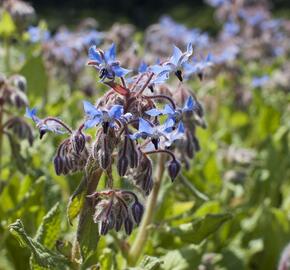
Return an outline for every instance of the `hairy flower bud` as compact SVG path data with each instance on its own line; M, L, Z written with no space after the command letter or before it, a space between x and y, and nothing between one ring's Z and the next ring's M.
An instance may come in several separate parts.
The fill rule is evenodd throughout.
M125 231L127 235L130 235L133 229L133 222L132 220L128 215L124 222Z
M181 166L180 162L175 159L174 159L170 161L168 165L168 172L170 177L173 182L179 173L181 168Z
M62 174L64 165L63 160L60 156L58 156L58 155L54 157L54 165L55 171L57 175L61 175Z
M140 223L144 212L144 208L142 204L140 202L136 201L135 201L131 208L133 217L137 225L139 225L139 223Z
M108 232L110 224L110 222L108 218L106 218L100 222L99 225L99 234L102 235L106 235Z
M75 152L79 154L80 153L84 150L86 141L86 137L85 136L81 131L79 131L75 132L72 136L72 145Z
M125 175L129 164L128 159L127 157L123 155L124 156L120 156L118 160L117 167L118 172L120 176L124 176Z

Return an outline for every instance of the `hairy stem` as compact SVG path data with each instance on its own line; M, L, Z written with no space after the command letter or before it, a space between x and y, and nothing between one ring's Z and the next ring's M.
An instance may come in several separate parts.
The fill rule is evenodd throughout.
M156 208L157 200L165 168L165 156L160 153L158 160L158 165L156 173L156 178L154 182L153 188L149 197L148 198L146 206L144 215L141 222L136 238L130 249L128 257L128 262L132 267L136 264L142 254L148 238L149 234L149 226L152 222Z

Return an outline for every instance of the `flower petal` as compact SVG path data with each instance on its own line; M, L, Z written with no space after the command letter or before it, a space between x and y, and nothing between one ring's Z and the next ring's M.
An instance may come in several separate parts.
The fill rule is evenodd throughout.
M112 106L108 113L109 113L110 118L117 119L118 119L122 116L123 112L123 106L121 105L115 105L113 106Z
M160 115L163 113L161 111L155 108L152 109L145 112L145 113L153 117L155 117Z
M116 47L114 43L112 43L112 44L108 50L106 52L105 50L104 57L105 55L105 60L107 63L111 63L111 62L115 61L116 55Z
M139 127L138 129L140 133L144 133L150 135L152 135L154 131L154 130L149 123L145 120L141 118L139 118Z
M98 52L96 48L96 46L91 46L89 49L89 54L88 52L89 58L89 59L98 63L99 64L100 64L104 61L103 60L101 56Z

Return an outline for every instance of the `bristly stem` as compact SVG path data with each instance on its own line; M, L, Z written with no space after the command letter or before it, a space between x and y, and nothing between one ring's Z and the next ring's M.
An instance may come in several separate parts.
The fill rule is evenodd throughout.
M152 222L153 218L156 208L157 200L162 180L165 168L164 155L160 154L158 160L158 165L156 173L156 178L154 182L153 188L148 198L147 203L145 208L145 212L143 217L136 237L129 251L128 257L128 261L129 265L134 266L138 261L143 252L148 238L149 232L149 226Z
M146 82L144 84L140 90L137 94L137 96L141 95L149 84L152 79L154 75L154 73L151 73L148 78Z

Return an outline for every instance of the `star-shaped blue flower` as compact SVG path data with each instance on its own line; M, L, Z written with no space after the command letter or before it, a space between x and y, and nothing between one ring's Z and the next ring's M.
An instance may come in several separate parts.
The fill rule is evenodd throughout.
M212 56L211 54L208 54L206 58L198 60L199 59L192 59L192 62L188 62L184 64L184 69L185 77L188 78L194 74L195 74L201 77L205 70L213 65Z
M154 126L152 125L147 121L141 118L139 118L139 127L137 132L131 135L130 136L131 139L134 140L141 138L150 138L155 147L155 149L158 149L158 144L160 140L161 137L167 138L166 126L164 125Z
M161 65L154 65L150 67L150 71L152 71L157 77L161 77L165 75L165 74L174 73L178 78L181 82L183 80L182 75L182 69L184 64L186 63L193 52L192 45L190 42L187 46L187 50L183 53L178 47L174 46L173 50L173 54L170 59L170 60L166 62Z
M89 128L102 124L104 128L106 133L107 128L110 127L114 128L115 126L115 120L116 120L120 119L123 115L123 106L119 105L115 105L113 106L108 110L100 110L96 108L89 102L84 100L83 104L85 113L87 117L86 121L85 122L85 128Z
M197 108L197 104L195 100L194 100L192 96L189 96L185 102L184 106L181 108L174 109L173 107L167 104L165 105L163 109L160 110L156 108L146 111L146 114L151 115L149 116L155 117L161 115L167 115L168 117L165 123L166 128L166 131L170 131L175 124L181 121L183 113L192 112Z
M26 117L31 119L35 122L36 126L39 130L40 134L40 138L42 138L45 133L49 131L58 134L62 134L66 133L63 126L59 123L52 119L41 119L36 116L37 111L34 107L33 109L26 108L26 112L25 115Z
M106 79L113 80L114 80L115 76L118 77L122 77L129 73L131 71L121 67L119 61L116 60L116 48L114 42L110 47L109 49L104 52L101 50L97 50L96 46L94 46L90 47L89 52L89 60L90 58L89 65L95 66L99 71L99 76L102 81Z

